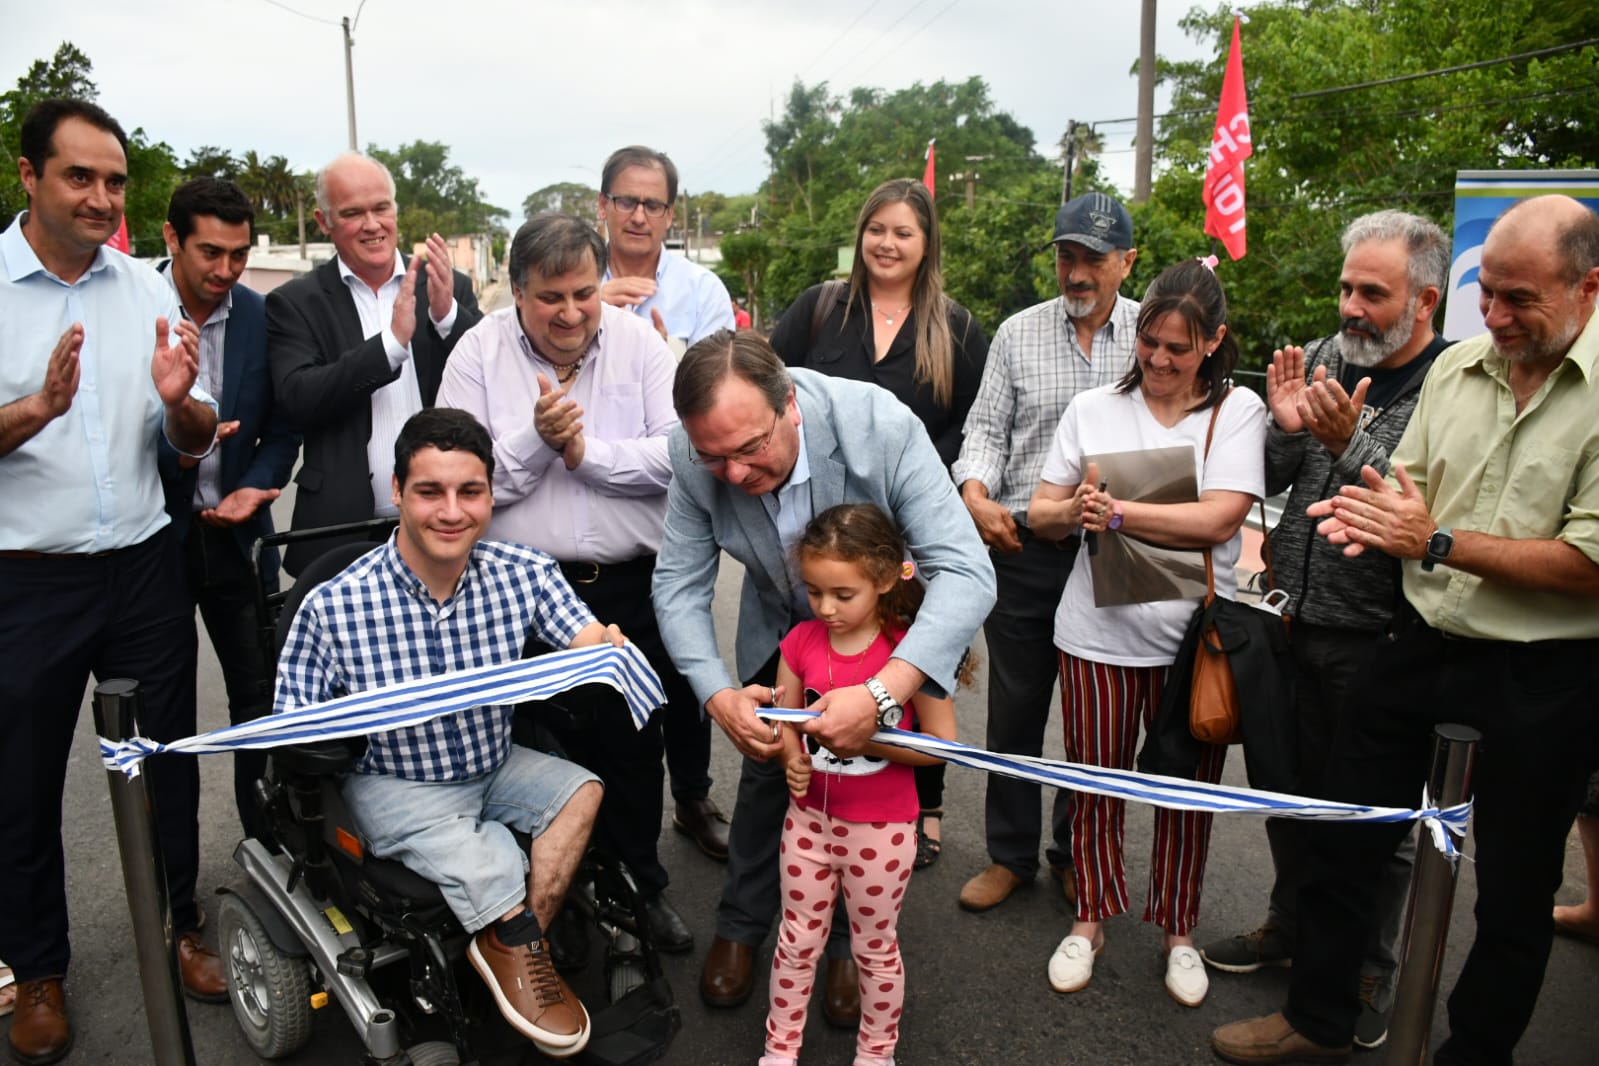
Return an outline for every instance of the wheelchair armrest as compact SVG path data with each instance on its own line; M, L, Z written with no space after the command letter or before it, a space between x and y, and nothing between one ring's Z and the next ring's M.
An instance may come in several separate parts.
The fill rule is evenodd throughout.
M336 739L283 745L269 749L274 765L282 772L313 776L330 776L344 772L364 747L364 742L356 739Z

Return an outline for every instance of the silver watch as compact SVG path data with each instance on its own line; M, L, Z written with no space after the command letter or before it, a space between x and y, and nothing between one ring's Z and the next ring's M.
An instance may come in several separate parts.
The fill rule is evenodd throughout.
M871 676L863 683L878 704L876 723L879 729L899 727L904 715L904 709L893 697L877 676Z

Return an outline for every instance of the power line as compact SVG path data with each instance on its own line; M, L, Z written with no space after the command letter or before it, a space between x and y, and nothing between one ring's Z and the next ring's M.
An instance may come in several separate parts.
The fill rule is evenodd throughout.
M340 22L335 21L320 17L298 10L283 3L279 0L264 0L262 1L287 12L312 21L333 26L341 26Z

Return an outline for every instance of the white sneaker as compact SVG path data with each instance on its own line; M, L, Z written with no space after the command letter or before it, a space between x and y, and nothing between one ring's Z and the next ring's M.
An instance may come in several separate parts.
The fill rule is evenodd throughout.
M1186 1006L1197 1007L1203 1002L1208 991L1209 982L1205 967L1198 951L1190 946L1176 946L1171 949L1166 958L1165 986L1173 999Z
M1051 986L1058 992L1065 993L1080 991L1089 984L1092 974L1095 958L1103 949L1103 943L1096 949L1088 938L1069 934L1058 945L1048 962L1048 973Z

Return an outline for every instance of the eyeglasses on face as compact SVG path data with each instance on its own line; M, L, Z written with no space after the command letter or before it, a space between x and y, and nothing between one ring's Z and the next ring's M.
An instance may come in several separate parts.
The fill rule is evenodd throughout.
M667 212L670 205L664 202L652 199L642 199L631 196L614 196L606 194L606 199L619 211L625 215L629 215L642 206L647 217L654 218L663 217Z
M707 455L697 450L691 451L690 458L696 464L713 471L721 471L730 462L748 465L761 456L771 444L781 417L781 412L774 412L772 425L766 434L756 443L729 455L721 456Z

